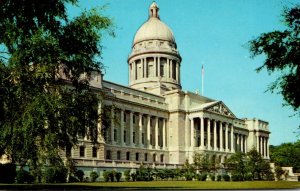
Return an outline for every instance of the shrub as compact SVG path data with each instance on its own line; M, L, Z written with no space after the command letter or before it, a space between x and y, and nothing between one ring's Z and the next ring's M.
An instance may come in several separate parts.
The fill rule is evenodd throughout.
M116 172L115 175L117 182L119 182L122 176L122 173L120 172Z
M13 183L15 182L16 172L16 165L11 163L6 163L8 164L0 164L0 183ZM3 173L4 172L6 173Z
M79 182L79 181L78 177L74 176L69 176L69 178L68 182L71 183L75 182Z
M65 167L61 166L57 167L50 167L46 168L46 169L43 174L44 179L46 183L64 183L66 182L67 174L67 169Z
M186 181L191 181L193 178L193 174L191 173L185 173L185 176L184 174Z
M211 180L214 181L215 181L215 175L211 174L210 177Z
M96 180L99 176L97 173L97 172L94 171L90 173L90 178L91 182L95 182Z
M130 170L126 170L125 172L124 170L125 181L130 181Z
M136 173L132 173L131 175L132 181L136 181L137 176Z
M221 175L217 175L217 181L221 181L221 177L222 179Z
M228 174L224 174L223 176L223 180L226 181L230 181L230 176Z
M201 181L206 181L207 177L207 174L205 173L201 175Z
M115 175L115 171L113 170L109 172L109 175L111 182L114 182Z
M81 183L83 181L84 173L82 170L77 170L74 174L78 179Z
M233 182L234 181L243 181L243 179L242 175L237 174L233 174L231 178Z
M17 183L32 183L34 181L34 177L27 171L22 169L18 171L17 172L16 179Z
M111 172L107 171L104 171L103 174L104 181L107 182L109 181L109 173Z
M253 179L253 178L252 174L247 174L244 176L244 180L247 181L252 181Z

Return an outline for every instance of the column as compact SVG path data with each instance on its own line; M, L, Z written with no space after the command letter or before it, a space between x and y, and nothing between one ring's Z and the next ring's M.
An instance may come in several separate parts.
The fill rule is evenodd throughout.
M263 148L263 142L262 144L263 140L262 142L263 137L261 135L260 137L260 154L263 155L263 150L262 146Z
M211 130L210 123L210 119L207 118L207 132L208 140L207 138L208 142L208 149L211 150Z
M236 151L240 152L241 151L240 140L239 134L236 134L236 145L237 143Z
M166 77L169 78L170 78L170 68L169 64L170 62L168 57L167 60L167 72Z
M141 78L144 78L144 59L142 57L141 62L141 69L142 71Z
M193 148L195 145L194 129L194 120L192 117L191 122L191 147Z
M240 135L241 148L241 152L244 152L244 136L242 135Z
M124 111L125 110L121 109L121 134L120 132L121 140L121 145L124 145Z
M247 149L248 145L247 140L247 135L245 135L244 138L244 144L245 144L244 148L244 152L247 153Z
M172 74L173 70L173 62L172 64L173 61L171 59L169 64L170 66L170 78L174 77L173 76Z
M134 145L133 140L133 113L134 112L130 111L130 122L129 120L130 124L130 133L129 131L130 139L130 146L133 146Z
M225 151L228 152L229 152L228 139L228 125L229 124L225 123Z
M142 118L143 116L140 112L139 115L139 146L142 147L143 147L142 136L143 131Z
M111 144L114 144L115 143L114 136L114 125L115 127L114 120L114 110L112 106L111 111L111 130L110 128L111 132Z
M223 144L223 126L221 120L220 122L220 128L219 132L220 136L220 151L223 151L224 150L223 147L224 149Z
M162 134L162 139L163 143L162 147L163 145L163 149L165 149L166 145L166 119L163 118Z
M214 122L214 150L217 151L217 124L215 119Z
M136 63L134 60L133 65L133 73L132 71L133 78L132 76L134 82L136 79Z
M234 129L232 123L231 125L231 152L235 152L234 149Z
M260 148L259 143L259 135L257 131L256 133L256 142L257 140L256 145L257 143L256 147L258 148L256 148L259 153Z
M161 70L160 63L160 58L158 56L158 65L157 63L158 71L158 77L162 76L161 75L161 73L160 68Z
M178 73L179 68L178 67L178 63L176 61L176 76L175 74L177 82L179 78L178 76L179 72Z
M201 140L200 147L202 149L204 149L205 145L204 144L204 117L201 117L201 125L200 129L201 133L200 131Z
M155 117L155 148L158 149L159 149L158 140L158 117Z
M102 130L102 120L100 119L99 121L98 119L97 128L97 140L99 143L103 143L104 139L103 141ZM102 105L101 101L99 101L98 106L98 115L102 118Z
M157 77L157 72L158 74L157 69L157 57L154 57L154 66L153 73L154 71L153 77Z
M147 78L147 66L148 68L147 63L147 58L144 58L144 77Z
M151 144L150 139L150 132L151 128L150 130L151 124L151 122L150 115L147 115L147 140L148 148L152 147L151 146L151 145L150 142Z

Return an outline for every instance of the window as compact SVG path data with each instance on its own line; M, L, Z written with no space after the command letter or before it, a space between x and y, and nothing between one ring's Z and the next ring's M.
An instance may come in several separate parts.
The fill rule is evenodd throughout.
M135 143L135 132L133 132L133 143Z
M114 141L117 141L117 129L114 129Z
M67 146L66 149L66 156L69 157L71 156L71 147Z
M124 137L123 137L125 144L126 142L126 130L124 130Z
M130 152L126 152L126 160L130 160Z
M85 155L85 147L83 146L81 146L79 147L80 151L80 157L84 157Z
M152 141L153 143L152 138L152 134L150 134L150 145L153 145Z
M136 121L136 115L133 115L133 122L135 125Z
M162 155L164 154L160 155L160 162L163 163L164 161L164 155Z
M96 147L92 147L92 157L96 158L97 156L97 148Z
M139 161L139 153L136 153L136 161Z
M147 161L148 161L148 154L146 152L144 155L144 160Z
M123 119L125 123L126 121L126 113L124 111Z
M144 140L144 133L142 133L142 143L143 145L145 141Z
M112 151L108 150L106 152L106 159L111 160L111 152Z
M153 162L156 162L156 154L153 154Z
M121 160L121 151L117 151L117 160Z

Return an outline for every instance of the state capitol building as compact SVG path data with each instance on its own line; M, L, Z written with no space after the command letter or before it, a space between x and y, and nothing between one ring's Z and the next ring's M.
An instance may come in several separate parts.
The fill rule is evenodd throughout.
M117 169L117 170L136 169L142 164L150 165L157 168L175 168L183 165L187 158L192 164L194 152L203 153L221 163L222 163L235 152L240 151L245 153L254 147L265 159L269 159L269 132L268 122L256 118L252 119L239 119L221 100L216 100L187 91L182 91L180 68L182 59L178 51L174 36L171 30L159 17L159 8L154 1L149 8L149 18L137 31L134 37L131 53L128 58L129 80L129 85L125 86L103 80L101 76L96 76L90 84L106 94L99 108L108 108L111 116L110 122L103 135L98 137L98 143L94 146L87 138L81 137L79 146L72 149L71 154L72 158L76 160L77 166L87 171L99 171ZM97 128L104 128L100 123Z

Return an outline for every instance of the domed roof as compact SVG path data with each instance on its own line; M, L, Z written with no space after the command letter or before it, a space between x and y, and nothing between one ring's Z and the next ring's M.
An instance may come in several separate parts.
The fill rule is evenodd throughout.
M153 39L170 41L171 42L175 43L175 39L173 33L169 27L164 23L160 20L158 13L159 8L155 2L153 2L150 7L149 10L149 18L138 30L135 35L134 39L133 44L146 40L153 40Z

